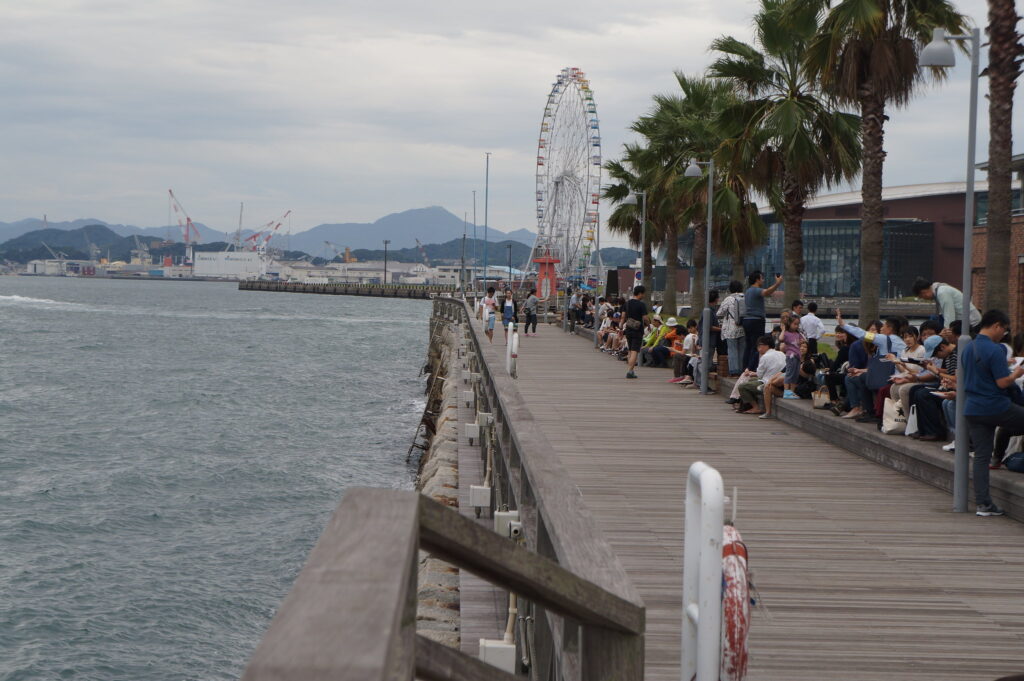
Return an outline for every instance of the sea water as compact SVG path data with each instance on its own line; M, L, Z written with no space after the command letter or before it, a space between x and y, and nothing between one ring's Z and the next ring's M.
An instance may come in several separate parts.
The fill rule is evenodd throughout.
M45 679L164 680L237 678L345 489L357 485L411 488L416 468L405 457L424 405L422 378L430 304L423 301L237 291L237 284L0 276L0 680Z

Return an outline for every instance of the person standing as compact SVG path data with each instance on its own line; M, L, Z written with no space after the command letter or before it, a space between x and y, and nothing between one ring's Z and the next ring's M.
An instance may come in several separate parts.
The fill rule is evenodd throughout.
M781 275L777 274L775 283L764 289L764 274L759 271L753 271L748 277L749 286L744 295L745 312L742 321L745 338L745 355L744 366L751 371L756 370L760 357L757 351L757 340L764 334L766 317L765 304L765 297L770 296L781 286L783 279Z
M567 311L569 318L569 332L575 334L576 332L576 324L580 317L581 304L579 295L577 291L571 289L571 295Z
M493 332L495 323L497 308L497 301L495 297L495 287L488 287L486 296L481 301L481 308L485 324L485 332L490 342L493 343Z
M974 447L973 479L978 516L1000 516L1005 512L992 501L989 488L989 468L998 426L1000 448L996 453L995 465L1000 464L1010 436L1024 434L1024 407L1011 399L1009 390L1020 396L1015 381L1024 375L1024 367L1018 366L1011 372L1008 365L1005 349L1000 343L1010 326L1008 315L999 310L990 310L981 317L979 335L968 345L959 361L959 370L964 372L964 386L966 398L964 411L969 427L971 441Z
M744 366L745 340L742 319L745 309L741 281L732 280L729 285L729 294L718 308L717 315L720 322L722 336L726 343L730 376L738 376L742 373Z
M531 336L530 329L532 323L533 332L532 336L536 336L537 324L537 312L539 301L536 295L536 289L530 289L527 299L524 305L524 310L526 318L525 325L525 336Z
M808 350L811 355L818 355L818 340L824 336L825 331L825 327L822 321L816 314L818 307L814 301L807 304L807 313L800 318L800 331L806 337L808 345Z
M956 321L964 319L963 304L963 293L950 285L939 282L931 282L924 279L918 278L913 285L913 292L916 297L926 300L933 300L936 307L936 313L942 317L942 322L947 329ZM978 332L982 316L972 302L970 306L970 316L969 325L970 331L973 335Z
M511 289L506 289L504 293L504 298L502 308L502 322L504 329L505 339L507 344L508 338L509 326L518 318L518 310Z
M626 303L626 315L624 323L624 334L627 342L628 354L626 379L637 379L635 370L638 354L642 345L644 331L647 320L647 307L643 300L645 295L645 286L639 285L633 288L633 297Z

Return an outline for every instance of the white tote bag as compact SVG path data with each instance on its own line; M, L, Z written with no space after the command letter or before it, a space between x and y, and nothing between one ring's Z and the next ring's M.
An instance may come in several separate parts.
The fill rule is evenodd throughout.
M907 418L904 434L908 436L912 435L918 432L917 414L916 405L911 405L909 416Z
M907 424L907 418L902 411L902 406L900 402L891 398L886 398L884 403L882 427L882 432L886 434L902 434L906 430Z

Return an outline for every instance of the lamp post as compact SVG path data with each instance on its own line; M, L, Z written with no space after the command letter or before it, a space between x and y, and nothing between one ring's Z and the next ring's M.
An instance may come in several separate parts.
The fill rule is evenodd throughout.
M508 254L508 288L511 293L512 289L512 243L507 244Z
M484 248L483 252L484 262L484 288L487 284L488 262L488 219L489 197L489 160L491 153L486 151L485 188L484 223Z
M473 222L474 228L473 235L474 239L472 249L472 259L470 280L474 293L476 292L475 276L474 272L477 265L477 215L476 190L473 190Z
M391 240L383 240L384 248L384 263L383 282L385 285L388 283L387 270L387 250Z
M644 269L645 262L644 260L646 248L646 215L647 193L644 191L636 191L628 196L622 203L626 205L637 205L642 199L640 227L641 237L640 257L639 255L641 274L641 284L647 287ZM648 295L652 295L652 291L647 291Z
M462 294L463 298L465 298L465 278L466 272L465 265L466 243L467 235L468 213L464 211L464 232L462 240L459 280L459 288Z
M701 383L700 390L701 394L709 394L709 370L713 355L711 339L712 312L709 302L711 260L712 246L714 178L715 167L713 158L707 162L691 161L684 173L684 177L693 178L701 176L700 166L708 166L707 176L708 180L707 197L706 238L706 257L704 277L704 294L705 298L702 319Z
M919 59L919 66L942 67L951 67L955 65L955 57L951 42L971 41L971 72L970 89L963 248L962 288L963 298L962 308L964 317L961 321L961 334L958 341L958 357L963 358L965 350L970 342L970 317L972 290L972 242L975 204L974 185L977 117L977 99L979 74L980 29L976 28L966 35L946 35L944 28L935 28L931 42L922 49ZM955 512L967 512L969 455L969 432L964 412L965 398L964 371L957 370L956 428L953 491Z

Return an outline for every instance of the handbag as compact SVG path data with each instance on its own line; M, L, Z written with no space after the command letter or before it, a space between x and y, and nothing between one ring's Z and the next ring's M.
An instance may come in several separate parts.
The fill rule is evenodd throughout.
M895 363L889 362L883 362L882 358L891 353L891 339L886 335L886 349L883 353L881 346L877 346L875 354L869 359L865 381L866 387L872 391L877 391L887 385L892 374L895 373Z
M903 434L907 427L907 417L903 412L901 403L891 398L886 398L884 404L882 426L881 431L886 434Z
M907 418L904 433L906 436L910 436L918 432L918 422L916 405L911 405L910 412Z
M628 318L625 323L625 329L631 331L639 330L643 327L643 323L641 321L634 318Z
M822 387L815 391L812 396L813 406L816 409L828 409L831 402L827 387Z

